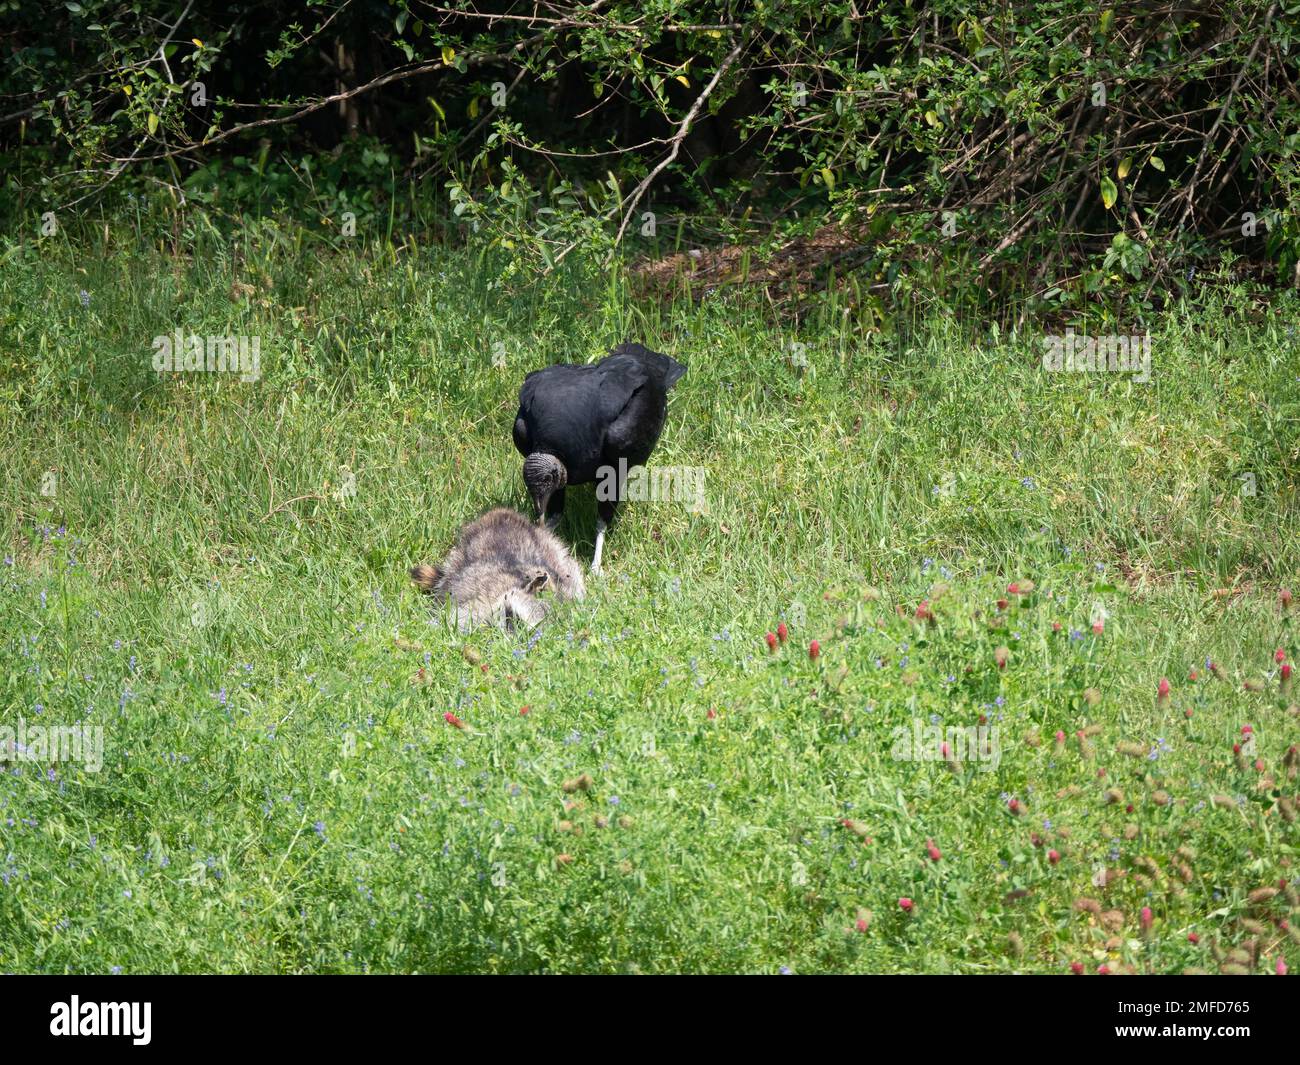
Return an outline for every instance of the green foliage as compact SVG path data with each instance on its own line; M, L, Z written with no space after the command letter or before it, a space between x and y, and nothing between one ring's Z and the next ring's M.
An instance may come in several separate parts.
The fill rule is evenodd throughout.
M1252 901L1247 893L1293 876L1300 837L1279 801L1296 793L1284 760L1296 734L1271 653L1298 656L1294 616L1278 613L1276 589L1300 574L1300 399L1291 301L1252 306L1237 289L1209 289L1203 315L1175 311L1154 320L1152 383L1121 374L1045 373L1037 339L963 331L941 319L886 339L830 301L793 332L762 301L723 294L702 303L641 303L571 254L543 286L498 286L507 253L366 243L332 255L267 219L228 244L204 230L183 259L141 248L119 223L108 245L11 246L0 258L0 475L11 505L0 509L1 723L103 725L105 766L7 764L0 778L0 969L25 972L718 971L1063 972L1072 961L1159 972L1214 966L1213 947L1248 949L1263 967L1300 957L1274 922L1294 913L1287 895ZM534 639L483 631L465 641L408 585L406 566L439 557L462 522L495 504L528 507L507 430L522 374L555 359L583 359L634 335L687 361L654 464L704 466L708 512L658 502L628 503L608 539L605 577ZM150 338L175 328L261 336L262 376L153 372ZM999 728L997 767L897 759L898 728L977 725L981 714ZM587 562L595 504L575 490L561 533ZM1265 771L1232 757L1248 723ZM790 641L770 655L762 637L785 618ZM1103 902L1106 922L1074 907L1081 895ZM1093 885L1098 866L1125 874L1103 891ZM1161 675L1174 684L1169 704L1155 702ZM1089 759L1074 736L1094 725Z
M660 238L642 239L639 212L653 211L664 229L697 244L841 227L862 245L836 267L903 298L956 284L986 303L1018 300L1044 311L1122 299L1139 314L1184 288L1188 271L1229 250L1260 280L1290 286L1299 267L1300 72L1294 11L1264 0L1100 10L1080 0L1011 5L983 13L958 0L883 0L867 9L846 0L738 4L724 0L552 5L553 21L496 18L476 4L427 24L405 2L323 8L237 4L189 14L181 25L166 4L103 0L46 8L14 0L0 10L0 31L15 43L0 62L0 169L14 227L52 209L70 227L77 212L169 188L174 212L219 209L231 216L286 211L302 226L353 212L358 221L455 241L459 219L516 255L507 268L516 276L549 270L571 247L605 259L627 216L639 219L622 237L634 251L662 252Z

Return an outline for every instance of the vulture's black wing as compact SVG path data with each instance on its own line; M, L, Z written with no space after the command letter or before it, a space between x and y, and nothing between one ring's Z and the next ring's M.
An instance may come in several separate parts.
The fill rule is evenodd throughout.
M619 345L611 350L611 357L626 355L634 358L643 369L652 376L660 380L665 391L670 390L686 371L687 367L669 356L654 351L638 343L628 342Z
M603 462L604 440L608 426L618 418L632 397L649 379L649 373L632 358L614 360L607 359L594 366L557 365L528 374L521 389L519 410L514 430L515 445L523 455L538 451L554 454L566 467L570 485L591 482Z
M593 481L601 465L616 465L619 458L627 458L630 465L644 464L655 446L666 417L667 392L687 369L671 358L632 342L615 347L610 355L593 365L559 364L528 374L520 391L520 403L513 430L514 445L524 456L538 451L555 455L566 467L569 485Z
M654 365L649 363L638 354L616 349L616 353L598 365L610 375L611 384L606 386L608 408L601 448L604 463L616 466L620 458L626 459L628 467L644 464L652 451L662 430L666 414L667 398L662 376Z

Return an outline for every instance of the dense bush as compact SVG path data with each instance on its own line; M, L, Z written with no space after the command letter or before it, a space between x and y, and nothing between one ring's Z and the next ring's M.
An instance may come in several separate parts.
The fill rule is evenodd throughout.
M185 225L171 216L200 206L217 219L283 211L337 235L350 226L434 230L445 240L472 231L513 251L516 272L548 268L574 248L607 251L615 244L752 243L769 233L834 228L848 236L815 262L814 281L853 272L870 292L958 289L1072 305L1128 293L1139 305L1162 298L1226 249L1268 282L1289 285L1300 269L1300 224L1295 217L1300 71L1294 47L1300 6L1250 0L1154 4L1127 13L1074 0L1002 6L988 13L958 0L490 4L369 1L326 10L305 4L188 4L179 18L169 3L90 0L50 12L34 2L0 4L0 157L10 217L31 233L45 210L67 219L108 197L147 194L164 205L163 231L179 238Z

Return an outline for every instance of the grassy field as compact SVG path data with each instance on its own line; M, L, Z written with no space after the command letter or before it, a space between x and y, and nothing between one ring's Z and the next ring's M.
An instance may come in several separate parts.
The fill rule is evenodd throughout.
M1298 717L1274 654L1300 655L1280 589L1300 585L1300 356L1294 303L1253 310L1229 290L1152 320L1152 376L1044 371L1040 327L1016 338L938 318L875 335L833 300L795 327L743 298L654 303L579 267L519 292L493 283L491 264L462 252L385 248L323 256L274 235L178 260L125 245L12 247L0 253L0 464L4 562L0 574L0 724L103 726L103 765L11 761L0 776L0 971L1009 972L1255 970L1299 964L1295 811ZM484 631L460 638L408 585L406 567L442 555L459 525L497 504L529 509L508 431L523 374L552 361L589 359L632 337L687 362L654 464L704 468L706 511L660 502L628 503L607 544L604 576L532 637ZM176 332L260 337L260 377L153 371L151 341ZM985 723L990 749L960 761L909 757L898 736ZM596 514L590 493L572 493L561 535L589 562ZM784 619L790 637L771 654L764 639Z

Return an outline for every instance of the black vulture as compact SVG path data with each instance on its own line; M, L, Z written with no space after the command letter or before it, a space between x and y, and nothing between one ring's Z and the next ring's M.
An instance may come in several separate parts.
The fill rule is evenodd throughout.
M667 393L688 368L674 359L635 343L623 343L598 363L585 365L557 364L528 374L522 386L513 435L516 448L524 456L523 477L538 513L538 520L553 529L561 519L566 485L588 484L613 475L625 478L627 469L646 463L658 440L667 414ZM600 573L605 530L613 519L624 485L621 478L611 499L598 492L598 517L592 572Z
M488 620L503 628L533 628L543 620L549 608L538 595L551 588L558 599L582 599L586 590L581 571L563 543L548 530L538 527L514 510L496 508L461 529L457 543L441 566L417 565L410 570L411 578L422 590L455 604L458 627L463 632Z

